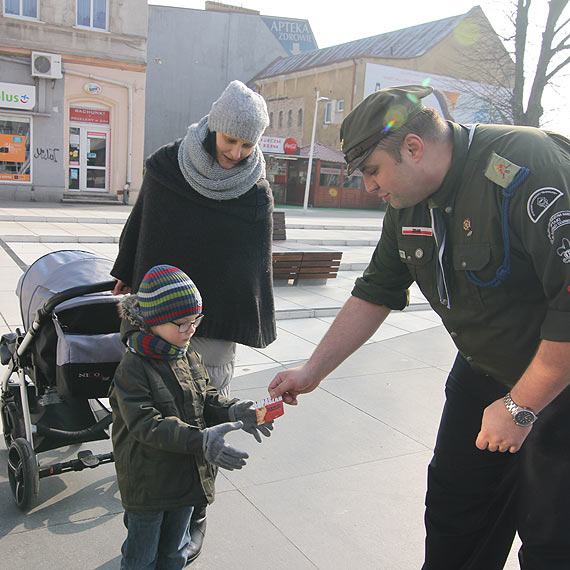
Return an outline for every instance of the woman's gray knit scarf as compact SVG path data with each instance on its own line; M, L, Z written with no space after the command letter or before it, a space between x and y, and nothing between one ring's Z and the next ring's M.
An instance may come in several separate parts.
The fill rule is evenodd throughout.
M186 137L181 142L178 153L178 160L180 168L184 177L191 187L204 197L217 200L227 200L237 198L250 190L259 179L265 177L265 161L259 146L256 144L247 159L230 169L225 169L204 149L203 142L208 134L207 115L197 123L189 126Z

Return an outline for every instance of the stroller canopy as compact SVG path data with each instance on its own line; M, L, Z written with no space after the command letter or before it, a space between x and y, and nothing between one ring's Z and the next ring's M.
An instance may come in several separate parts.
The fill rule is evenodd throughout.
M25 330L29 328L35 317L37 310L54 295L73 287L98 283L112 280L110 273L114 261L92 253L79 250L60 250L45 255L34 262L20 278L15 292L19 296L22 319ZM96 293L71 299L60 304L57 309L69 308L86 304L107 302L116 303L117 299L109 292Z

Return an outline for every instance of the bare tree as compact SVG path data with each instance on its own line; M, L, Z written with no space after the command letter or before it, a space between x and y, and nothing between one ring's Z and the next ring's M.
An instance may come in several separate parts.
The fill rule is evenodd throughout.
M569 0L549 0L548 13L542 36L536 68L533 72L532 82L525 111L525 70L525 65L528 53L529 12L532 0L517 0L516 11L514 19L514 36L510 39L514 40L515 74L512 101L512 115L514 124L538 127L543 113L542 100L545 88L564 68L570 64L570 17L562 17Z

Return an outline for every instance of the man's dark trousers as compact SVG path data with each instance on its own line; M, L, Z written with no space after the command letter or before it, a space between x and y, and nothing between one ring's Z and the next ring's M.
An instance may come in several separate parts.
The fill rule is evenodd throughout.
M426 560L422 570L499 570L503 568L517 530L523 544L519 556L522 570L570 570L570 388L566 390L542 411L519 452L514 454L477 450L475 441L480 430L483 411L490 403L504 396L508 389L489 376L474 372L463 356L458 356L446 383L446 401L439 429L433 458L428 469L428 489L426 499Z

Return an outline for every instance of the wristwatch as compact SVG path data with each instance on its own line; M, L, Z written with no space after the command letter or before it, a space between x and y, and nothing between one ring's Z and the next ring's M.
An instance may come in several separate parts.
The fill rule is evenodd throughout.
M538 416L530 409L519 406L512 400L510 392L504 396L504 402L507 409L511 414L515 423L520 426L527 427L532 425L536 421Z

